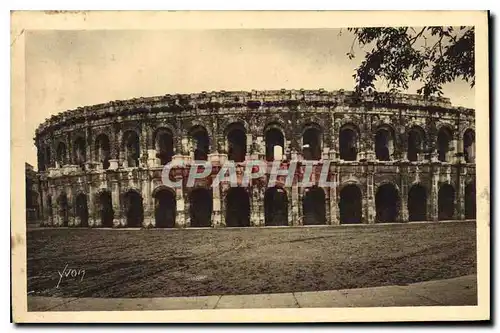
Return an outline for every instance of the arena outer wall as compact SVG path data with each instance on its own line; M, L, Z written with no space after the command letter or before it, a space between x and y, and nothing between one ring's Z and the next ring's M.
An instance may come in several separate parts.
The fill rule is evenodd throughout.
M43 225L77 227L208 227L364 223L475 219L474 110L452 106L448 98L425 99L416 95L374 93L361 96L347 91L328 92L320 89L237 92L209 92L173 95L117 101L67 111L47 119L36 131L35 143L38 150L39 196ZM246 159L273 160L275 146L283 146L283 162L313 160L318 171L326 160L331 161L328 179L337 185L327 188L288 186L266 187L265 177L255 180L246 188L230 188L228 184L212 189L210 183L221 164L229 158L236 161L238 173L242 173ZM164 163L173 160L185 162L186 167L173 169L172 176L185 182L190 162L201 157L208 159L215 167L212 175L197 183L195 188L168 189L162 183L161 173Z

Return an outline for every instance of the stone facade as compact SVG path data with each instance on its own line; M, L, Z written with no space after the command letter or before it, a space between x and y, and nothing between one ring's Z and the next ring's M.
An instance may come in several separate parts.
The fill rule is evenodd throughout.
M33 222L37 222L40 217L40 210L39 181L37 173L34 169L32 165L25 163L25 191L26 195L25 199L26 205L26 219L28 223Z
M36 131L35 143L38 149L41 206L44 225L55 226L124 227L207 227L402 222L424 220L475 219L474 110L451 106L449 99L437 98L427 100L415 95L391 94L372 94L361 96L345 91L281 90L277 91L221 92L163 96L111 102L65 112L47 119ZM227 183L214 189L209 185L222 163L228 159L236 162L239 178L247 161L254 159L273 161L277 149L283 153L282 164L299 161L299 170L304 170L305 159L314 161L313 181L318 182L317 174L326 160L330 161L328 180L335 184L331 187L266 186L267 174L244 187L231 188ZM172 160L183 161L185 166L173 169L172 177L185 182L190 163L195 160L206 159L215 165L214 174L190 187L171 189L161 183L162 166Z

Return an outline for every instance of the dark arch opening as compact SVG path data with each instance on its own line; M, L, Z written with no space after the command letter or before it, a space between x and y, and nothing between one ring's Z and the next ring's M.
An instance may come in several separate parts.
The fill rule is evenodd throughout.
M250 201L249 196L247 192L244 188L240 187L232 187L227 191L226 202L226 226L231 227L246 227L250 226Z
M265 223L266 226L288 226L288 201L286 192L283 188L277 187L272 187L267 189L264 196Z
M315 186L305 190L306 192L303 199L303 225L322 225L326 224L325 201L325 194L323 189Z
M465 218L468 219L476 219L476 188L475 183L469 183L465 188Z
M44 160L46 168L46 169L50 167L51 167L51 151L50 147L47 146L45 149L45 153Z
M384 223L385 222L396 222L398 217L399 209L399 195L397 190L394 185L390 184L384 184L379 187L376 194L375 198L376 210L376 222Z
M130 190L124 194L124 210L126 215L127 227L141 227L142 225L144 215L143 206L143 202L142 197L137 191Z
M344 186L340 192L339 208L340 212L340 224L358 224L362 222L362 195L360 190L358 186L352 184Z
M231 124L227 135L228 145L228 152L229 160L233 160L235 162L242 162L245 160L247 140L246 139L246 133L244 127L240 124Z
M427 195L425 187L418 184L414 184L411 188L408 194L408 203L409 221L427 221Z
M418 161L418 156L423 150L423 144L424 138L423 131L421 128L415 127L409 131L408 136L408 142L407 159L410 161Z
M171 228L175 227L176 211L176 201L175 194L171 190L163 189L156 192L154 196L155 200L155 221L156 227L161 228Z
M451 146L452 135L451 131L447 128L446 127L442 127L439 131L437 140L438 146L438 157L439 161L444 162L448 162L449 160L449 156L448 156L451 149L450 144Z
M68 201L67 197L65 193L61 193L59 197L58 198L58 203L59 215L63 223L63 226L67 227L68 225L69 216Z
M57 160L59 164L59 167L61 167L65 165L67 165L67 155L66 146L65 144L61 142L58 146L57 149Z
M275 160L274 151L274 147L277 146L281 147L281 151L283 156L284 154L284 136L282 132L278 129L276 128L269 128L265 133L266 155L266 160L269 161L273 161Z
M375 149L376 159L380 161L388 161L391 159L392 147L393 143L392 134L390 130L386 128L379 128L376 133L375 138Z
M157 133L155 137L155 146L157 154L156 155L160 160L161 165L165 165L171 161L174 154L173 152L174 150L173 135L169 130L165 129L160 129Z
M190 195L190 209L191 227L210 227L211 225L212 214L213 204L212 193L210 190L203 188L196 188L198 189L193 189Z
M453 187L449 184L445 184L440 187L438 195L438 220L452 220L454 216L455 202L455 191Z
M124 134L125 155L128 167L139 167L140 148L140 144L138 134L134 131L129 131Z
M321 132L318 128L310 127L304 131L302 139L303 143L303 156L305 160L321 160Z
M75 211L76 215L80 220L80 226L83 227L87 227L88 225L88 219L89 215L88 212L87 197L84 193L80 193L76 198L75 203Z
M75 140L73 150L73 154L74 163L79 166L83 168L86 161L86 144L84 138L80 137Z
M102 227L113 227L114 212L112 204L112 197L110 191L104 191L99 194L98 199L98 211L100 218Z
M110 157L110 146L109 139L105 134L101 134L96 138L95 151L95 157L98 162L102 163L103 170L104 169L108 169L110 165L109 161Z
M474 163L475 161L475 135L473 130L469 129L464 133L463 141L464 149L464 158L466 163Z
M46 206L47 204L46 210L47 214L47 218L52 217L53 217L52 197L51 195L47 195Z
M347 161L356 161L357 157L357 132L349 127L344 127L340 129L339 140L339 147L340 159Z
M208 159L209 147L210 142L207 130L201 126L194 126L190 131L190 135L194 143L194 160L206 161Z

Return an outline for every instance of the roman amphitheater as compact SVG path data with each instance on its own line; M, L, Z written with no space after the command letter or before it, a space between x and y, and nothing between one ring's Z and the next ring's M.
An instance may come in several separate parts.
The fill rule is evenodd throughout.
M203 227L328 225L475 219L476 209L475 180L475 139L474 110L452 106L447 98L424 99L416 95L374 93L361 95L342 90L331 92L320 89L235 92L208 92L141 98L82 107L53 116L36 129L35 143L38 151L38 201L43 225L64 227L167 228ZM292 161L298 161L299 178L308 160L313 162L313 187L280 184L268 188L266 174L245 186L232 187L225 183L218 187L209 186L217 171L225 160L235 161L239 182L246 162L251 160L280 161L284 167ZM197 181L193 188L185 185L192 160L208 160L214 166L212 174ZM172 169L170 176L185 184L173 189L164 185L161 178L163 166L173 160L185 163ZM335 186L317 187L318 173L325 161L329 161L328 180Z

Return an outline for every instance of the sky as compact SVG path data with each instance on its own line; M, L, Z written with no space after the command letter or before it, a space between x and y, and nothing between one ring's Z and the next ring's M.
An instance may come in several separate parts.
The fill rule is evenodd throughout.
M354 86L353 73L363 58L364 50L354 47L356 58L349 60L346 54L351 48L353 35L345 29L298 29L252 30L234 29L230 30L87 30L40 30L27 32L25 41L26 83L26 142L29 147L26 151L26 161L37 167L36 148L33 141L36 128L47 118L54 114L81 106L97 104L115 100L179 93L190 93L209 91L301 89L352 90ZM450 98L453 105L474 108L474 90L465 82L457 81L444 86L444 96ZM409 93L413 93L421 86L417 83L410 85Z

